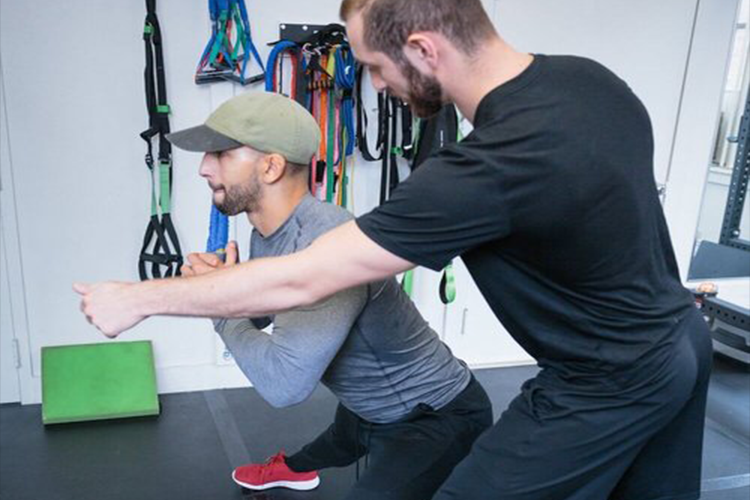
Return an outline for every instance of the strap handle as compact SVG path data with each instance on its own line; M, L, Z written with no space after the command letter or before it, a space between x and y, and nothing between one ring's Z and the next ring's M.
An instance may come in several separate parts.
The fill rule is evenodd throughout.
M456 297L456 288L455 277L451 261L444 269L441 279L439 292L442 303L446 305L452 303Z

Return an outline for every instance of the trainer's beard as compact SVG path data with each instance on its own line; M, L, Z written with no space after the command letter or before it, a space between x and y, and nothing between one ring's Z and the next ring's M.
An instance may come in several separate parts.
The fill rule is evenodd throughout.
M409 61L404 61L404 64L401 65L409 85L407 100L413 112L420 118L428 118L438 113L444 105L443 100L443 91L441 86L437 79L433 77L422 75Z

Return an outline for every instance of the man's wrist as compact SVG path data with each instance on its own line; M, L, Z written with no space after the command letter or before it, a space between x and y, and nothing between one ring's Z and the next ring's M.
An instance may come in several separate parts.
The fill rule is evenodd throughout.
M165 281L171 281L171 279L155 279L139 283L135 283L130 290L131 298L130 302L132 306L137 314L146 317L167 313L162 306L164 301L164 289L163 285Z

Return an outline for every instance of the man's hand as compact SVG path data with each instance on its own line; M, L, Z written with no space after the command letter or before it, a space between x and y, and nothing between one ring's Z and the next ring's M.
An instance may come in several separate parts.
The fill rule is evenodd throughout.
M232 266L236 264L238 260L238 251L236 242L232 241L227 244L224 263L219 256L213 253L192 253L187 256L189 264L184 264L181 268L182 275L187 276L196 276L212 272L227 266Z
M117 282L107 282L92 285L77 283L73 284L73 290L82 296L80 308L87 320L109 338L115 338L122 332L133 327L147 317L137 313L131 290L134 284Z

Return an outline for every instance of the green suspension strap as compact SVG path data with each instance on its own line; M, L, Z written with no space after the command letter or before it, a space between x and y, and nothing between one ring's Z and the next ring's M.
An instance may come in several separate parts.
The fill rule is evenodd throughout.
M456 297L456 290L455 277L452 262L444 268L441 279L439 292L441 301L446 305L452 303Z
M156 0L146 0L147 13L144 27L145 65L144 77L147 109L149 116L149 128L139 135L148 144L145 160L151 179L151 215L145 232L138 265L141 280L164 277L179 276L183 260L177 235L171 219L171 200L172 168L171 145L165 138L170 131L169 118L170 109L167 103L166 83L160 26L156 13ZM155 164L153 142L158 137L157 172L154 171ZM158 185L154 178L159 177Z
M402 280L401 285L403 289L410 298L413 296L413 290L414 270L410 269L404 273Z

